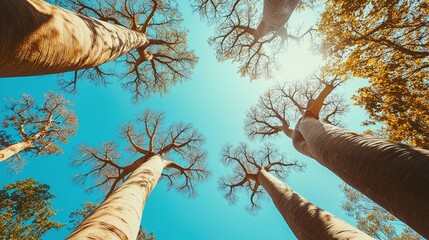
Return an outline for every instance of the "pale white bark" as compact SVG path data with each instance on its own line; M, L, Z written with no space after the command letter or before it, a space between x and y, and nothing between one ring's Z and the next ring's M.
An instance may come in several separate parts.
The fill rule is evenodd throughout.
M24 150L28 148L33 147L33 145L32 141L22 141L24 142L19 142L11 145L5 148L0 150L0 162L4 161L15 155Z
M321 164L329 169L350 185L403 221L421 235L427 238L429 237L429 151L356 133L324 123L310 117L303 117L296 127L297 132L293 137L294 146L301 152L315 159Z
M370 239L374 239L330 213L318 207L299 195L286 185L264 170L261 170L258 175L258 181L269 194L278 210L299 240L324 240L339 239L344 240L357 239L361 240Z
M157 183L164 167L164 161L160 156L155 155L136 169L124 183L115 191L89 216L71 233L67 239L80 240L86 239L97 240L113 240L136 239L138 233L144 206L149 195Z
M272 31L276 31L285 26L293 12L299 3L299 0L264 0L263 12L263 16L262 20L257 29L261 36L265 36L267 34Z
M82 69L96 66L112 60L133 49L142 46L147 43L146 35L123 27L98 20L71 12L40 0L0 0L0 77L25 76L57 73Z

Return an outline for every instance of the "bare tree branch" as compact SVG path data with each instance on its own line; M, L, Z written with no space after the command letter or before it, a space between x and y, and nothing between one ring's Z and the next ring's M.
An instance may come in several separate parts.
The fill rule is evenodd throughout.
M97 1L81 0L74 0L65 4L83 14L129 28L146 34L149 40L146 45L129 52L123 57L114 60L119 67L115 67L114 71L107 69L103 66L92 69L86 69L75 73L72 80L64 79L59 81L60 87L69 92L76 92L76 86L78 79L87 78L98 84L107 84L106 77L116 78L122 82L122 86L133 93L133 98L136 102L147 97L153 93L162 93L167 92L170 86L188 79L197 61L197 57L194 52L188 49L187 42L187 31L182 25L183 20L177 5L176 1L145 0L141 1L133 0L122 1L118 0ZM128 69L121 72L117 69Z
M341 81L338 77L330 78L322 74L318 76L314 76L310 79L299 83L279 85L270 89L261 96L257 104L248 111L245 121L245 129L248 136L252 139L256 137L264 138L270 136L274 136L281 131L290 138L294 138L294 132L292 124L297 122L303 115L308 114L316 118L322 117L323 120L332 124L342 124L340 118L347 112L348 108L340 95L331 94L332 90L340 85Z
M250 151L245 143L242 143L235 148L228 145L223 148L222 155L222 162L227 166L232 166L232 173L227 177L222 177L219 182L219 187L224 193L225 198L231 203L235 203L237 199L237 191L244 191L249 193L251 205L248 209L254 211L260 208L259 200L262 198L264 193L260 187L257 178L258 173L263 169L266 171L271 173L280 179L285 180L291 170L297 171L302 170L304 166L296 161L287 163L284 155L280 153L278 149L271 144L267 144L258 151Z
M169 187L173 187L180 192L188 193L190 197L195 195L195 183L205 181L210 174L205 164L206 154L201 148L204 139L191 125L180 123L171 125L169 129L162 128L164 118L163 114L147 110L136 117L134 124L129 123L124 125L120 131L121 138L128 142L135 161L126 161L121 159L130 159L131 156L122 156L121 151L117 145L111 142L105 144L99 149L82 146L80 150L80 155L72 161L72 164L78 167L84 164L90 164L91 167L89 171L76 177L78 183L84 184L90 176L97 183L87 189L99 189L105 191L108 196L135 170L155 155L159 155L163 158L164 170L161 176L167 180ZM173 160L166 160L167 157Z
M35 155L59 154L63 152L60 147L60 143L66 143L69 137L76 134L77 126L77 119L73 111L68 110L68 107L72 105L69 101L65 100L64 97L53 92L48 92L44 97L45 99L43 103L39 105L29 96L24 94L22 98L18 100L10 99L9 103L5 106L4 119L2 122L4 136L1 137L5 143L0 144L0 162L9 158L10 162L18 162L23 159L18 154L24 155L28 154ZM9 150L8 147L15 144L15 148L20 150L11 155L4 152ZM16 147L20 144L26 147Z

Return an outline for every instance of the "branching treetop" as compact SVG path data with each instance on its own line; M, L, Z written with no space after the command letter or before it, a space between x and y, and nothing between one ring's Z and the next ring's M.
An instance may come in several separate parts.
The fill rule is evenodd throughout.
M242 76L248 76L253 79L263 76L269 76L276 59L276 55L283 46L285 41L292 39L298 41L311 31L298 32L295 36L288 33L286 29L286 25L292 13L296 9L313 3L313 1L285 0L266 0L262 1L254 0L246 1L238 0L234 1L212 0L193 0L193 6L196 11L211 24L217 26L216 35L210 39L211 44L215 47L217 55L219 61L231 60L240 63L240 67L239 71Z
M120 131L121 138L129 144L127 149L129 153L126 159L135 159L131 161L124 160L122 156L125 151L120 151L118 145L112 142L104 143L101 148L95 148L82 145L80 151L80 156L71 162L76 166L91 164L91 170L84 174L77 175L75 179L80 183L84 184L90 176L95 179L96 184L87 189L90 190L98 188L108 192L107 196L111 194L132 172L154 155L160 155L164 160L165 171L162 174L163 179L166 179L170 187L174 187L180 192L185 192L192 196L195 194L194 183L206 180L210 173L207 169L205 161L206 157L206 153L200 148L205 139L190 124L178 123L172 125L167 129L163 125L164 114L147 110L137 117L133 123L124 124Z
M115 67L114 71L98 67L76 72L72 80L63 80L59 83L67 91L75 92L78 78L89 78L99 84L107 84L106 78L115 75L122 78L122 86L132 92L135 101L152 93L162 93L167 92L169 87L190 77L193 68L197 60L196 56L193 51L189 50L187 44L187 31L182 25L183 20L175 0L145 0L141 1L133 0L112 0L104 1L74 0L67 3L68 7L74 9L79 13L123 26L139 32L145 33L148 37L148 44L135 50L129 52L122 58L115 60L122 67ZM123 72L118 72L118 69L127 69Z
M299 171L303 169L303 166L296 161L290 162L286 162L285 156L276 148L271 145L266 144L264 147L257 151L252 151L246 144L242 143L238 147L234 148L229 145L225 146L222 153L222 161L224 164L232 169L232 174L227 177L222 177L219 182L219 187L224 193L225 198L232 203L235 203L237 199L237 192L242 191L250 194L250 200L251 204L248 210L253 211L260 208L259 200L264 196L264 192L261 188L257 178L258 173L263 169L268 172L269 172L281 180L285 180L291 170Z
M295 122L304 115L309 114L322 121L336 125L341 124L340 118L348 109L340 95L331 94L332 90L338 86L342 81L336 77L331 77L331 79L322 75L322 77L315 76L311 79L299 83L279 85L265 92L260 98L257 104L248 111L245 122L245 130L250 138L272 136L282 132L291 138L293 137L293 132L292 123Z
M20 142L29 142L32 146L22 151L21 154L31 153L32 155L47 154L58 154L63 152L58 143L66 143L69 137L76 134L77 126L77 118L73 111L66 109L72 104L63 97L53 92L49 92L43 96L45 99L42 105L37 105L34 99L25 94L18 100L11 99L7 106L5 107L4 118L2 122L3 129L1 133L0 142L0 149L8 147L10 145ZM15 162L21 159L18 153L11 160Z

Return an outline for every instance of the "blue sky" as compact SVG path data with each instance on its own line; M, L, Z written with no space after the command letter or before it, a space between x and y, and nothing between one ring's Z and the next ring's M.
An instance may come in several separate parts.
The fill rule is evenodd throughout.
M206 41L214 31L202 22L197 14L191 12L187 5L182 5L185 23L189 30L189 47L195 50L200 59L190 80L169 89L170 92L161 96L155 95L139 104L132 103L130 94L114 82L107 87L95 86L86 81L79 81L78 86L78 93L73 95L65 94L66 98L72 101L79 121L77 136L71 137L69 142L64 147L64 154L42 158L28 158L28 163L19 174L10 173L5 164L0 167L0 186L30 177L42 183L49 184L54 195L54 208L60 210L54 220L68 223L68 215L86 201L99 201L103 195L96 192L89 194L84 192L85 187L74 183L71 178L81 170L70 167L70 160L76 152L77 147L83 143L93 146L97 146L106 141L120 141L117 134L120 124L128 121L147 108L164 112L167 124L180 121L190 123L203 134L207 141L203 147L208 153L207 163L213 173L207 182L197 185L198 197L190 198L173 190L168 191L164 183L160 182L151 194L144 210L142 224L147 231L155 233L156 238L161 240L208 239L272 239L296 239L269 199L265 199L259 212L253 215L245 211L245 206L249 203L248 196L241 195L239 200L234 206L228 203L217 188L217 182L219 177L229 172L220 162L220 149L226 143L237 145L240 141L247 141L243 128L244 113L256 103L260 94L273 84L275 80L260 80L252 81L237 74L238 66L229 62L217 63L214 51ZM353 220L347 217L340 207L344 198L338 186L341 182L337 177L315 161L300 154L292 147L291 142L285 135L270 141L279 146L291 160L296 159L308 165L303 173L293 173L287 180L287 184L300 194L318 206L353 224ZM50 90L57 91L57 75L0 79L1 108L9 97L19 98L22 93L27 93L41 101L44 93ZM365 119L365 112L354 106L345 119L348 128L357 131L363 131L360 122ZM44 235L44 239L64 239L70 231L65 227L57 231L53 230ZM357 80L352 80L341 90L348 99L362 82ZM301 14L291 17L290 23L313 19L312 15ZM292 81L285 71L281 71L275 76L277 81ZM63 77L71 77L68 73ZM305 59L301 64L307 64ZM258 140L253 145L258 146Z

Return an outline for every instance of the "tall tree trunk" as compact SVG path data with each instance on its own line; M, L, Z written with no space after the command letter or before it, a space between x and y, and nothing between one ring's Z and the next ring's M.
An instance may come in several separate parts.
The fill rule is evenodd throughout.
M23 141L11 145L5 148L0 150L0 162L4 161L15 155L20 152L24 150L33 146L33 142L31 141Z
M266 35L272 31L276 31L285 26L293 12L301 0L264 0L262 20L258 26L257 29L261 37Z
M258 181L268 193L279 211L298 239L303 240L310 240L353 239L357 239L361 240L366 239L373 239L371 237L326 211L309 202L286 185L264 170L261 170L258 175Z
M82 69L96 66L112 60L133 49L142 46L147 43L146 35L123 27L94 19L71 12L40 0L0 0L0 77L25 76L57 73Z
M113 240L136 239L140 228L140 224L143 211L148 196L157 183L164 167L164 161L160 156L155 155L136 169L122 185L114 192L89 216L69 235L67 239L83 240L81 239L102 240L106 239Z
M429 238L429 151L364 135L359 134L327 124L322 123L315 119L307 116L302 118L296 127L296 132L293 138L295 147L301 152L315 159L321 164L329 169L350 185L361 192L400 219L424 237Z

